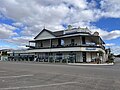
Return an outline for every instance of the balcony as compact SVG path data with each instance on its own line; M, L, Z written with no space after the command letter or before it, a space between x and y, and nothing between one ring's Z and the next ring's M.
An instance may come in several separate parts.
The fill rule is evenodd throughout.
M50 47L43 47L45 46L41 47L29 46L27 47L33 47L30 49L46 49L59 48L66 48L79 47L87 47L96 48L100 48L104 49L106 48L102 45L96 45L90 44L92 45L88 44L85 44L77 45L77 42L76 44L72 44L64 45L53 45Z

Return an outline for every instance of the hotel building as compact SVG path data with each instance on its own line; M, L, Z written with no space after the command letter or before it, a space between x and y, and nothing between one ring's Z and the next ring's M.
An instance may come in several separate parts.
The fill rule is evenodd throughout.
M98 57L101 62L105 62L107 60L107 56L106 51L104 46L105 42L103 41L99 35L99 33L97 32L92 33L88 28L83 28L77 27L79 28L72 28L70 25L67 30L64 30L52 32L51 30L44 29L33 39L35 40L29 41L29 45L26 46L30 48L25 52L29 54L34 54L34 61L45 62L60 62L73 63L90 62L94 62L97 58L98 60Z

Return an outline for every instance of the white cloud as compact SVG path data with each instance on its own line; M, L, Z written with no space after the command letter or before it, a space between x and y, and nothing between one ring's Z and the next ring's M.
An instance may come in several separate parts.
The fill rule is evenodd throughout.
M114 46L112 46L110 47L113 54L114 53L116 55L120 54L120 46L116 45Z
M120 18L120 0L101 0L101 4L102 14L104 17L111 17L116 18Z
M23 49L27 49L29 48L24 45L23 46L21 45L17 47L17 51L19 48L20 50Z
M12 23L13 26L18 27L23 27L25 25L23 23L17 22L16 23Z
M110 48L111 49L111 53L115 54L116 55L120 54L120 46L119 46L114 43L106 43L105 47L106 45L106 48Z
M19 46L23 45L24 45L24 46L28 44L28 40L29 41L33 39L33 37L21 36L23 37L14 37L11 39L6 39L7 42L13 43L17 45L21 45Z
M120 38L120 30L115 30L108 33L108 34L103 36L105 40L109 40L118 38L119 36Z
M17 35L17 33L13 31L16 29L16 28L10 25L4 24L0 24L0 38L2 39L9 38L13 36Z
M14 0L10 1L6 0L3 1L1 0L0 7L0 11L7 16L14 19L15 20L19 21L17 22L22 22L28 25L29 26L40 25L44 25L52 28L49 29L60 29L58 28L54 28L55 26L60 28L61 30L62 25L60 24L64 23L64 22L69 24L69 23L84 22L84 21L89 22L95 20L93 19L94 15L94 12L87 7L88 3L84 0L74 0L76 1L70 0L62 0L58 1L52 0L31 0L31 2L28 1L30 0L23 0L17 1L19 0ZM70 9L69 10L68 6L74 6L74 8ZM72 18L69 18L70 17Z
M95 31L99 32L99 35L105 40L109 40L116 39L120 37L120 30L116 30L110 31L103 30L95 26L88 25L88 27L92 32L93 34Z
M13 49L8 45L1 46L0 44L0 50L5 49Z
M114 43L106 43L105 46L109 47L117 45Z
M63 0L67 2L65 3L67 3L74 6L75 7L80 9L84 9L88 8L87 5L88 3L84 0Z

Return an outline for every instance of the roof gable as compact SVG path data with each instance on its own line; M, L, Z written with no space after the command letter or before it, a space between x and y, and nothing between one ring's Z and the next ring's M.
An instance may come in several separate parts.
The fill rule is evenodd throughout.
M44 29L33 39L37 40L48 39L57 37L51 32L51 31Z

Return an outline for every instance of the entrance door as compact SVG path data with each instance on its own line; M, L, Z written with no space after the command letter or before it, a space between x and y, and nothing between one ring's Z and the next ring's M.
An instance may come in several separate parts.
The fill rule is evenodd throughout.
M86 52L82 52L83 60L83 62L86 62Z

